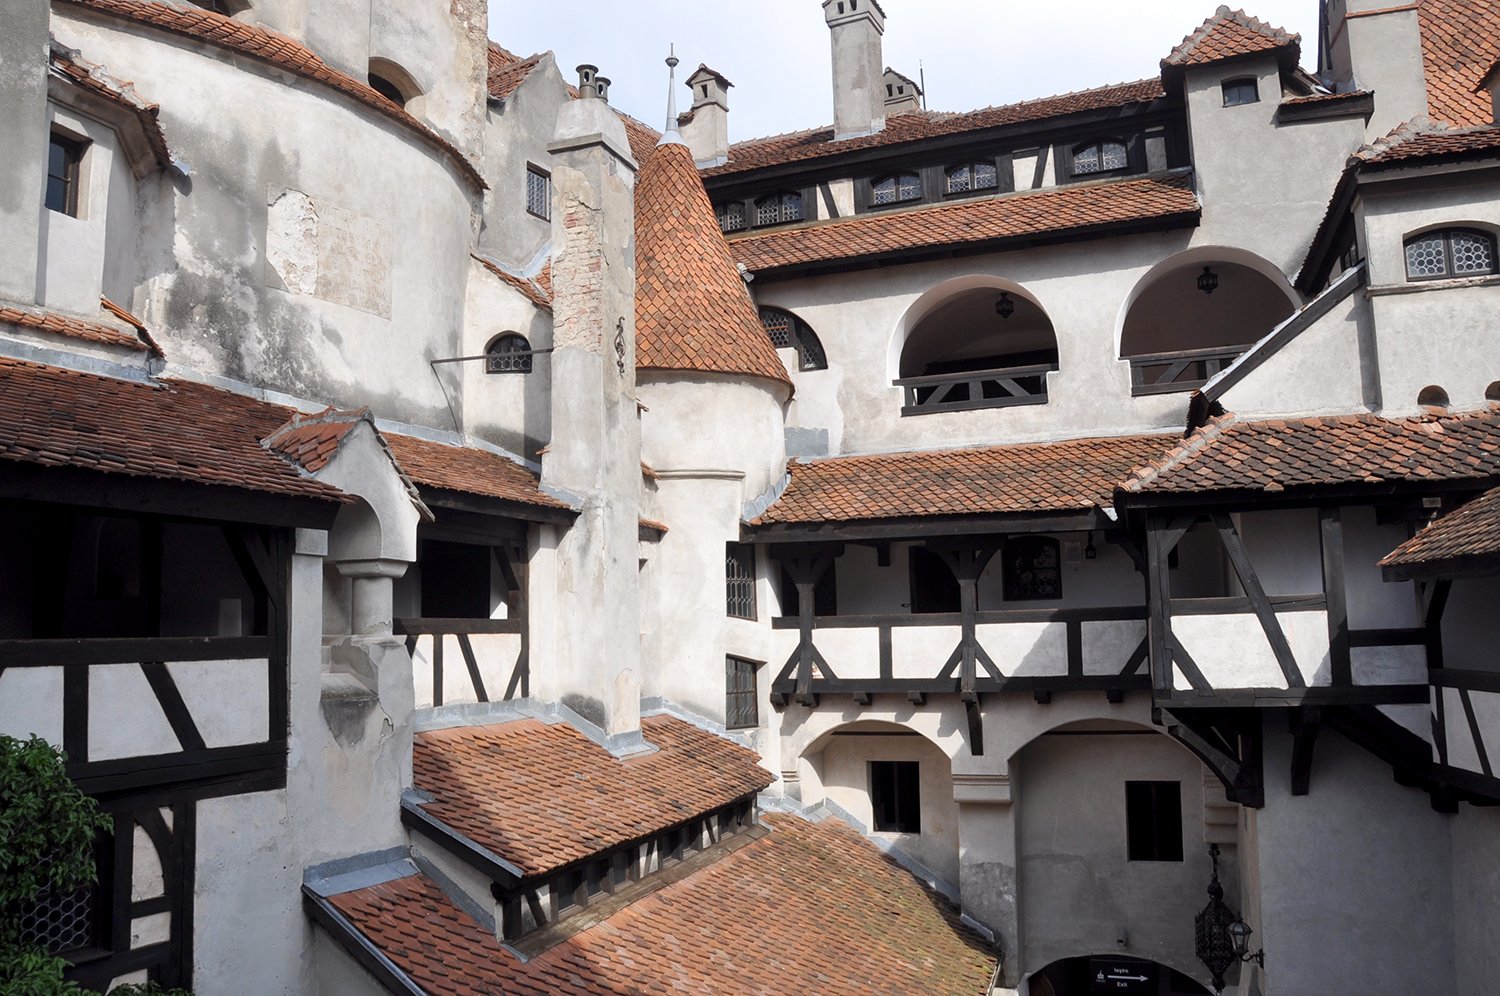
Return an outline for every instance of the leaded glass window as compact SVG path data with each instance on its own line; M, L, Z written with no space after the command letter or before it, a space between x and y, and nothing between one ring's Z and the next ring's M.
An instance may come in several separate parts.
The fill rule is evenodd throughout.
M1002 554L1003 588L1005 601L1058 599L1062 597L1060 544L1055 538L1042 536L1024 536L1007 541Z
M915 173L900 173L880 178L872 182L872 203L877 206L920 200L922 196L922 188L920 176Z
M959 193L977 190L995 189L999 183L996 166L991 162L979 162L971 164L965 164L950 168L947 173L947 193Z
M1129 164L1128 152L1124 144L1116 141L1101 141L1076 147L1073 151L1073 166L1072 171L1075 176L1095 174L1125 169Z
M755 591L755 559L753 546L739 543L726 543L726 612L728 616L753 620L757 618Z
M1405 241L1406 275L1413 280L1483 275L1496 273L1495 238L1483 232L1464 229L1446 229L1426 233Z
M745 208L743 202L731 202L716 207L716 216L722 232L736 232L744 230L746 226Z
M803 321L791 313L779 308L760 308L760 319L774 348L793 348L797 350L800 371L827 369L826 355L816 333Z
M754 662L732 656L726 656L726 713L725 726L730 729L753 728L759 726L756 681L756 666Z
M785 192L764 197L756 201L756 225L762 226L802 220L803 216L802 194L795 192Z
M551 184L550 175L533 166L527 166L527 212L544 220L550 220L551 192Z
M517 333L505 333L494 339L486 350L486 374L505 374L512 373L527 374L533 370L533 357L529 341L523 336Z

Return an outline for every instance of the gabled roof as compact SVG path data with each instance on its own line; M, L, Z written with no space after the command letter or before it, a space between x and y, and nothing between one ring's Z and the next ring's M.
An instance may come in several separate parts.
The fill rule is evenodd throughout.
M403 126L441 154L477 190L487 189L485 181L474 165L456 147L400 107L380 95L365 82L333 68L303 44L287 36L247 22L236 20L198 6L169 4L155 0L57 0L63 3L109 16L129 19L168 33L184 36L260 61L331 88Z
M1300 55L1300 35L1285 31L1238 10L1222 5L1200 27L1183 39L1161 63L1164 69L1183 68L1264 53L1283 53L1290 64L1295 65Z
M116 347L136 352L145 352L158 357L162 355L160 348L137 320L105 299L101 299L102 310L131 326L130 330L102 321L96 321L40 310L0 306L0 323L102 345Z
M520 293L538 307L548 311L552 311L552 303L550 291L550 260L536 277L530 278L517 274L482 256L471 253L472 258L481 264L485 269ZM546 275L547 283L545 288L542 283L542 274Z
M1162 177L1104 181L1002 195L905 210L880 212L796 227L769 229L734 237L729 244L734 257L755 273L793 267L892 254L912 255L926 249L989 245L1035 237L1086 237L1091 229L1135 223L1196 224L1202 210L1185 174Z
M54 467L69 467L103 473L227 487L275 495L336 501L346 500L341 491L302 475L292 465L267 451L259 442L297 414L293 410L189 381L144 382L117 379L0 357L0 459Z
M691 86L696 79L706 76L715 80L727 89L735 86L724 75L701 62L699 67L685 79L685 85Z
M1500 574L1500 488L1495 488L1438 519L1394 550L1378 563L1389 575L1394 574L1400 577L1433 576L1476 570Z
M565 511L568 505L540 491L538 475L517 461L478 447L454 445L393 432L382 432L401 468L418 485L512 502L541 509Z
M997 962L990 948L961 923L957 909L930 891L856 832L832 820L814 824L793 815L765 816L769 833L639 900L524 962L452 901L433 880L415 873L326 898L345 944L360 936L378 949L413 988L432 993L537 996L662 993L813 993L837 996L922 993L937 996L976 996L987 991Z
M362 421L368 421L375 428L368 407L352 411L340 411L330 407L317 415L297 416L264 439L263 443L267 448L300 467L309 474L315 475L324 468L337 452L345 436Z
M1214 418L1160 458L1135 470L1120 489L1127 494L1158 495L1225 492L1279 494L1324 486L1361 487L1469 481L1480 487L1500 480L1500 407L1481 411L1391 419L1365 414L1296 419L1243 420L1231 415Z
M674 717L659 715L642 719L642 735L657 751L623 762L567 724L547 725L531 718L487 727L470 727L418 733L414 747L413 780L416 789L432 796L420 809L520 869L527 877L543 875L616 846L659 833L765 789L773 780L754 752Z
M950 450L839 457L790 464L790 483L782 495L752 525L836 522L941 516L1084 512L1112 505L1115 487L1135 468L1170 449L1175 438L1168 435L1136 435Z
M1138 103L1147 103L1165 95L1159 78L1110 85L1007 105L989 107L962 113L920 111L889 118L883 131L868 136L835 141L832 126L746 141L730 146L727 163L701 171L704 177L720 177L793 162L807 162L859 150L886 147L1091 111L1110 110Z
M1500 56L1500 0L1419 0L1418 15L1427 88L1429 116L1457 127L1467 127L1490 123L1493 118L1492 105L1486 94L1478 91L1479 82Z
M172 157L158 119L159 105L146 101L136 93L133 84L116 79L104 67L84 60L78 52L61 45L54 40L49 47L49 68L60 77L119 106L135 117L158 165L163 169L172 167Z
M1474 157L1500 156L1500 126L1488 125L1463 129L1450 129L1439 125L1406 123L1392 133L1358 150L1350 160L1350 165L1361 170L1415 166Z
M660 145L642 168L636 187L636 365L642 370L676 370L754 376L790 385L790 378L762 326L718 224L688 147L678 141Z
M491 41L488 50L487 90L490 97L496 100L506 100L528 78L530 74L551 52L538 53L523 60Z

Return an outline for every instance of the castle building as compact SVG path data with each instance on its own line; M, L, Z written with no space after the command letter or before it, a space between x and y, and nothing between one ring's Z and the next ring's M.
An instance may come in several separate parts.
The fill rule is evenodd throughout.
M608 76L491 42L486 0L19 0L0 24L0 561L0 734L46 737L114 821L98 845L99 883L16 912L25 938L67 958L85 988L148 980L216 994L531 993L1455 994L1485 996L1500 977L1500 629L1500 0L1321 0L1318 38L1303 38L1223 6L1173 45L1151 78L955 113L927 110L920 83L884 63L887 12L877 0L826 0L835 120L822 129L731 142L729 78L706 63L672 79L691 95L655 129L611 107Z

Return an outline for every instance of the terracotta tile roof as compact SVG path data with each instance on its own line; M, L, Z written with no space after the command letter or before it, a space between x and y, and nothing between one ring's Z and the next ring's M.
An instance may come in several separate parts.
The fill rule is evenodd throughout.
M1370 91L1360 90L1355 90L1339 93L1315 93L1299 96L1282 98L1281 106L1301 106L1325 104L1331 104L1367 98L1372 95Z
M142 477L230 487L280 495L339 501L346 499L338 490L303 476L288 463L266 451L259 441L295 415L292 410L201 384L172 380L149 383L121 380L0 357L0 459Z
M1133 468L1169 450L1175 437L1159 435L1096 438L955 450L840 457L790 464L791 482L779 500L752 524L805 523L958 515L1085 511L1113 504L1114 489Z
M641 731L657 752L621 762L568 724L548 725L529 719L493 726L417 733L412 774L415 787L436 797L422 807L427 813L533 876L544 874L607 849L664 830L764 789L773 780L752 751L668 715L643 718Z
M1457 561L1480 556L1500 556L1500 488L1495 488L1435 521L1394 550L1379 562L1380 567L1412 567Z
M49 49L49 64L51 69L61 77L124 108L136 118L158 164L163 168L172 167L172 157L159 121L159 105L146 101L136 93L133 84L116 79L102 66L83 60L79 52L66 48L53 40Z
M550 293L550 260L544 269L547 276L547 286L544 290L541 284L541 275L531 279L512 273L489 260L476 254L470 255L487 270L527 298L536 306L548 311L552 311L552 303Z
M991 197L902 211L864 215L788 229L776 229L734 237L729 244L734 257L754 272L927 248L983 244L1032 236L1084 232L1097 226L1169 218L1194 223L1202 211L1186 174L1160 178L1116 180Z
M790 379L760 321L722 233L688 147L675 142L658 147L641 171L636 187L636 364L639 369L696 371L761 377L790 385Z
M1277 492L1320 485L1371 485L1472 480L1479 483L1500 479L1500 408L1460 414L1390 419L1368 414L1285 420L1243 421L1231 415L1215 418L1160 458L1136 469L1122 487L1124 492L1152 494L1233 491Z
M268 449L299 466L309 474L316 474L323 469L337 452L345 436L362 421L371 421L368 407L346 412L330 407L317 415L297 416L266 437L262 442Z
M489 52L487 87L489 95L492 99L503 100L513 94L532 72L551 52L539 53L525 59L517 58L491 41Z
M142 321L106 297L101 296L100 303L103 310L129 325L134 329L138 338L146 347L149 352L158 357L165 357L164 352Z
M834 821L813 824L791 815L768 815L770 833L522 963L424 876L416 875L332 897L330 903L424 991L447 994L514 994L518 996L667 993L771 993L978 996L986 992L996 964L991 950L961 924L955 908L926 889L854 831Z
M1300 36L1270 25L1243 12L1222 5L1200 27L1186 37L1162 62L1163 68L1202 65L1233 58L1290 49L1290 63L1295 64L1300 56Z
M959 113L921 111L889 118L884 129L874 135L835 141L832 126L756 139L731 145L727 162L701 171L705 177L716 177L794 162L802 162L865 149L892 146L963 133L1032 122L1076 113L1112 109L1135 103L1149 102L1165 95L1159 78L1153 78Z
M37 310L0 306L0 324L9 324L24 328L102 345L161 355L159 348L140 325L130 331L99 321L94 321ZM127 314L115 308L111 313L121 316ZM113 309L112 305L104 310Z
M484 449L447 444L391 432L382 432L399 466L417 485L483 496L542 508L567 509L565 504L540 491L538 476L520 463Z
M1350 161L1350 165L1365 169L1395 166L1404 167L1476 156L1500 156L1500 126L1490 125L1464 129L1448 129L1431 125L1414 125L1409 123L1357 151Z
M1491 102L1487 94L1476 92L1479 82L1500 56L1500 0L1420 0L1418 14L1428 95L1428 116L1458 127L1467 127L1490 123L1493 119Z
M409 129L448 160L471 185L480 190L488 189L481 174L455 146L363 82L331 67L309 48L287 36L195 6L170 4L153 0L58 0L63 3L111 16L132 20L169 33L185 36L267 63L337 91Z

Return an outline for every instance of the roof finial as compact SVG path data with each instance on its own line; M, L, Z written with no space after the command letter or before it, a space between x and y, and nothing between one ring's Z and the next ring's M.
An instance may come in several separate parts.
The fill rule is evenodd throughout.
M678 116L676 106L675 81L675 70L681 61L675 56L675 43L669 47L669 55L665 62L669 69L669 83L666 124L662 138L658 145L675 144L683 144L678 131Z

